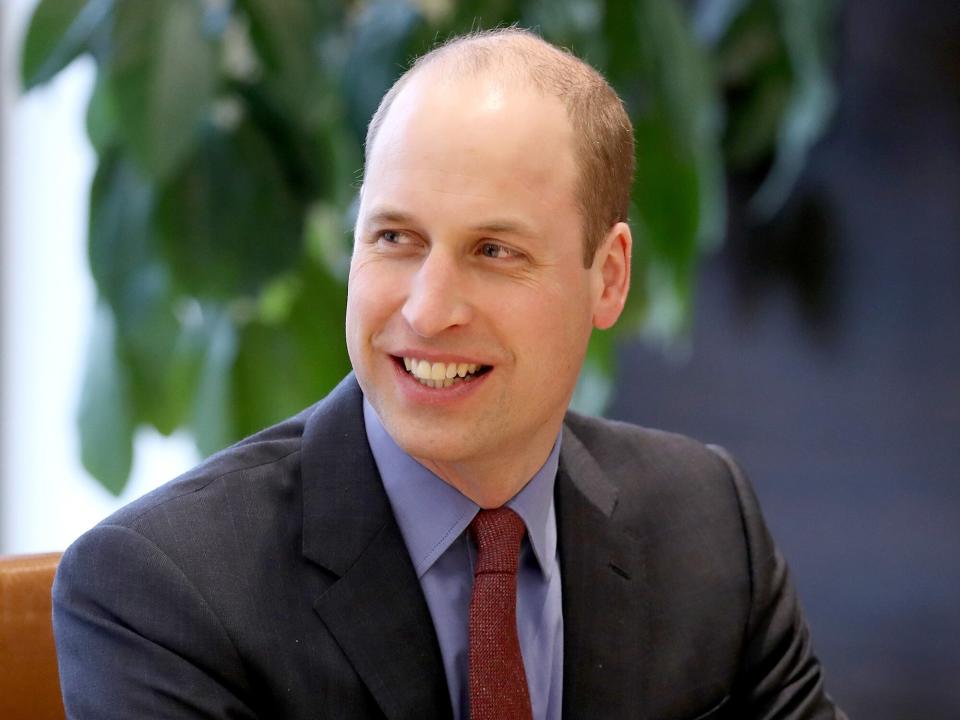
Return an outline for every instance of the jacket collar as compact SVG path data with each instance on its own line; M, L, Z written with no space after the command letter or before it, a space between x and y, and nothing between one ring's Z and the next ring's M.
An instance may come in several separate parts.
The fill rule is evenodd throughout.
M636 608L648 608L649 587L643 565L641 543L615 520L619 491L569 425L565 425L556 490L564 623L564 662L563 717L646 717L642 696L642 679L649 674L650 668L638 667L635 659L647 655L649 633L646 618L636 616Z
M315 601L314 607L388 718L415 717L448 718L452 715L440 650L429 611L371 455L364 428L361 392L352 373L314 410L304 429L302 459L303 507L303 555L338 578Z

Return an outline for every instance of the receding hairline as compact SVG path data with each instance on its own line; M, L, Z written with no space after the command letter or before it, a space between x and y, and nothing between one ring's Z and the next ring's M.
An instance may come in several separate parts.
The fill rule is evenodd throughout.
M365 154L369 157L373 143L397 95L416 77L428 70L440 73L441 79L455 81L467 78L492 77L509 85L533 89L548 97L556 97L563 103L571 120L571 113L565 99L575 85L590 82L605 82L594 69L568 51L551 44L530 31L514 26L484 31L475 31L450 40L418 58L387 93L369 126L366 137ZM564 88L556 80L558 66L570 72L570 79Z
M420 59L414 68L439 65L443 69L457 77L494 71L505 73L504 78L531 83L544 92L555 88L548 88L544 70L566 65L571 71L592 74L595 70L568 51L553 45L531 32L517 27L509 27L488 31L479 31L460 36L440 46Z

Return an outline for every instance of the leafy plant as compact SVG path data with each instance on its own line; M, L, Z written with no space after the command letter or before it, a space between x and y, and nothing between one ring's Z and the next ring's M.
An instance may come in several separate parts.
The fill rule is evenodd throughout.
M603 71L622 95L636 126L638 170L632 221L637 238L632 296L619 331L672 337L688 323L698 260L721 240L725 224L725 167L770 169L755 201L768 214L780 205L831 111L833 88L826 69L833 8L832 0L366 0L41 0L32 17L21 56L24 89L47 82L81 54L96 61L97 76L86 123L99 163L90 193L89 259L99 296L79 414L84 465L109 491L120 493L130 472L134 429L146 423L166 434L186 426L205 454L299 409L327 392L349 369L343 338L346 273L365 126L383 94L411 58L453 33L517 22L576 52ZM612 368L612 335L603 332L593 342L578 402L598 405Z

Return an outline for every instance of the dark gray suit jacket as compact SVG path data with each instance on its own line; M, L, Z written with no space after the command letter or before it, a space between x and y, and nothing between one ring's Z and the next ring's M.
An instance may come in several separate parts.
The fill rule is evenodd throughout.
M216 455L186 475L122 509L79 539L64 555L54 587L54 622L63 692L69 717L87 720L178 718L450 718L451 710L439 648L430 615L366 441L359 388L351 375L329 397L297 416ZM749 486L726 455L682 437L570 414L565 425L556 492L564 619L564 717L663 720L842 717L823 694L821 676L782 558L773 546Z

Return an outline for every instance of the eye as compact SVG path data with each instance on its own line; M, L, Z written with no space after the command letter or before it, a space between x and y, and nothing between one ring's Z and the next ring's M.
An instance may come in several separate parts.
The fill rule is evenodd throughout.
M481 244L478 249L479 253L484 257L496 259L509 259L517 256L517 253L502 244L487 241Z
M400 232L391 230L380 231L377 237L378 241L388 245L399 245L405 242L404 234Z
M371 235L373 243L382 251L397 252L405 252L416 248L420 243L418 236L412 233L400 230L388 230L376 230Z

